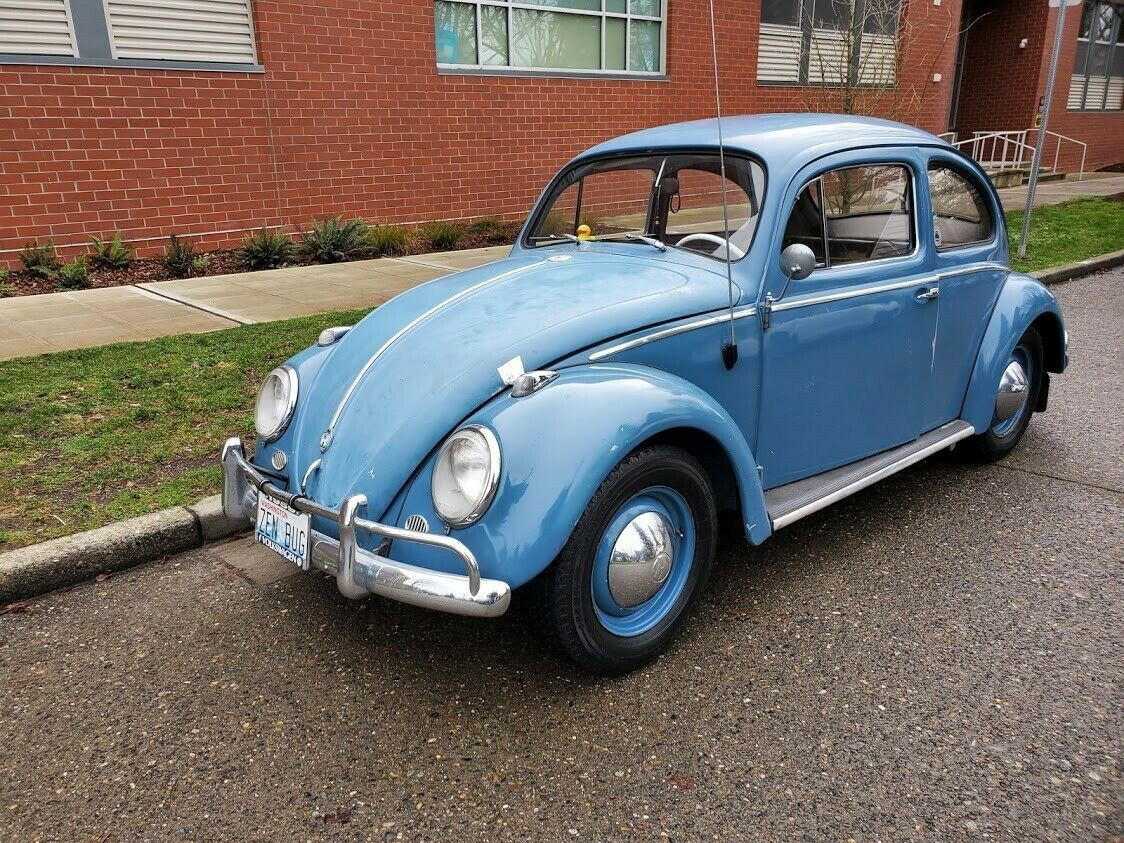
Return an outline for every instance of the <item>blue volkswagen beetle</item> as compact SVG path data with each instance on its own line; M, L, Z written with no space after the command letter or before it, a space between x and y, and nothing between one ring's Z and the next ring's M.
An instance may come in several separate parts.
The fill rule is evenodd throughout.
M1009 270L1007 238L999 199L981 168L932 135L894 122L825 115L778 115L726 119L723 146L714 119L650 129L603 143L570 162L545 189L508 259L411 288L349 328L331 329L267 377L256 404L257 447L251 461L239 439L228 439L222 454L225 512L252 522L258 540L302 568L329 572L349 599L375 594L428 608L481 617L500 616L520 585L560 648L588 671L621 673L649 661L669 644L703 590L715 559L719 512L733 512L754 546L787 525L957 442L985 461L999 459L1016 447L1035 411L1045 411L1051 375L1067 367L1067 338L1057 300L1041 283Z

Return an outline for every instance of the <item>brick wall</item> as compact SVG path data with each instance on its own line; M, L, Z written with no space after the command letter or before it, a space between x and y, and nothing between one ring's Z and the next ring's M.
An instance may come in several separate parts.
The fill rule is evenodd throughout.
M568 158L598 141L638 128L713 115L712 75L706 0L672 0L668 19L667 82L438 75L435 62L432 0L339 0L316 4L262 0L253 4L259 53L266 74L5 65L0 68L0 256L7 263L28 240L51 237L60 245L81 244L88 235L121 231L149 254L169 232L196 236L204 247L232 245L260 224L303 225L310 217L338 213L393 223L499 214L515 219L524 215L547 180ZM910 0L903 24L905 66L899 98L888 98L880 108L938 133L946 128L960 0ZM758 0L723 7L718 34L725 110L731 114L805 109L811 101L805 88L756 86Z
M970 137L973 131L1003 131L1029 129L1034 123L1041 98L1045 96L1057 11L1049 9L1046 3L1023 0L976 0L965 9L964 22L969 31L956 129L961 139ZM1075 61L1081 6L1067 8L1067 12L1048 130L1088 143L1086 171L1124 162L1124 115L1119 112L1073 112L1066 109L1068 91ZM1059 171L1076 172L1082 160L1079 146L1048 139L1044 154L1044 166L1053 166L1056 156ZM1028 41L1025 49L1018 46L1024 37ZM1033 144L1036 138L1032 132L1028 140Z

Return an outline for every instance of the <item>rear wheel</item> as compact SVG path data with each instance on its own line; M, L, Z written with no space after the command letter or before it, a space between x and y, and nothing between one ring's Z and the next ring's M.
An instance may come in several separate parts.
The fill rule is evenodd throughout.
M671 643L707 581L714 560L718 519L713 492L703 467L688 453L672 446L653 446L635 451L613 470L592 498L564 549L544 576L542 585L543 611L548 630L558 646L583 669L603 676L629 672L654 658Z
M988 430L968 440L968 447L973 456L984 461L993 461L1003 458L1017 446L1025 432L1038 401L1044 373L1042 341L1036 329L1029 327L1012 351L998 384L992 420Z

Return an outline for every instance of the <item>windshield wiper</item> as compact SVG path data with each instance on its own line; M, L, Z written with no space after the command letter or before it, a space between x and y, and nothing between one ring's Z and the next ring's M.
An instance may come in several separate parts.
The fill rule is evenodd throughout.
M556 234L537 236L530 238L532 242L567 240L576 243L583 242L575 235L567 233L558 233Z
M655 248L662 252L666 251L667 246L657 239L644 235L640 235L632 233L614 234L602 235L591 239L598 241L629 241L642 242Z

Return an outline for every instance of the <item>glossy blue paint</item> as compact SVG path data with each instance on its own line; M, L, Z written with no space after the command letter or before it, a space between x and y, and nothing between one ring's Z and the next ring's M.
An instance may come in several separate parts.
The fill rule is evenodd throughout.
M887 121L825 115L774 115L728 119L724 126L730 152L755 156L767 173L756 236L745 258L732 265L739 363L728 371L719 350L729 334L725 264L708 256L671 247L663 253L641 243L517 244L508 259L418 286L379 307L330 349L312 348L293 357L301 392L294 421L278 441L261 447L254 461L266 468L275 449L287 451L289 489L296 489L308 466L321 459L305 494L332 508L355 492L367 495L366 517L402 526L409 515L423 515L434 532L443 529L429 495L435 449L462 423L486 424L496 433L502 453L501 487L480 522L452 532L477 555L483 575L520 586L555 559L598 486L623 456L653 436L685 428L716 442L732 467L745 533L756 544L772 534L762 491L898 445L959 416L983 431L991 423L997 380L1023 330L1038 317L1062 319L1056 301L1039 283L1009 273L999 200L979 168L932 135ZM804 281L788 283L779 270L780 239L795 198L807 180L830 168L890 161L905 163L913 174L917 249L906 257L817 271ZM990 242L940 252L934 242L926 166L935 159L954 163L979 184L1000 224ZM718 139L714 120L635 132L596 147L577 159L661 149L715 149ZM518 355L526 369L553 367L559 378L532 396L514 400L496 369ZM399 561L460 574L459 563L450 553L399 541L386 552ZM917 301L917 291L939 286L940 300ZM776 299L767 330L764 323L767 295ZM335 524L316 520L314 528L335 536ZM321 439L338 416L326 450ZM363 545L374 551L378 542L363 534Z
M557 556L597 488L621 459L645 441L670 430L689 428L707 435L724 450L736 474L746 534L757 544L771 532L752 454L737 424L713 398L690 382L669 373L633 364L592 364L563 369L553 383L529 397L514 400L507 391L469 417L465 422L490 426L502 447L504 464L499 491L487 514L476 525L453 532L478 556L484 577L500 577L517 587L539 573ZM436 524L429 491L433 455L412 483L399 518L419 513ZM400 542L390 552L399 561L456 572L456 562L443 552Z
M611 633L623 637L634 637L648 631L662 621L679 598L689 577L695 553L696 529L689 505L679 493L665 487L653 487L642 491L624 504L610 522L599 541L591 574L591 588L595 611L602 625ZM659 514L671 528L673 552L672 566L665 581L658 591L642 604L627 608L620 605L612 595L609 585L609 566L615 542L625 527L636 517L651 512Z
M980 345L960 417L981 431L991 427L999 382L1013 351L1026 329L1039 318L1055 319L1064 336L1064 322L1060 307L1055 297L1043 284L1028 276L1012 273L1006 279ZM1060 371L1060 367L1053 366L1050 371Z

